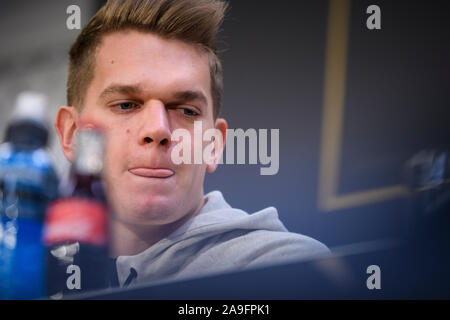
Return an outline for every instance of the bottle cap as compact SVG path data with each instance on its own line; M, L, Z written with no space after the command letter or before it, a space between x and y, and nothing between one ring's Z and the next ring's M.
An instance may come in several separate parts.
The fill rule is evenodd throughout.
M19 94L16 100L15 110L12 115L13 121L22 120L28 119L29 120L33 120L45 124L47 123L47 113L48 99L46 95L42 93L29 91L26 91Z
M27 91L18 95L13 113L6 132L5 141L11 142L16 147L22 149L36 149L45 146L48 141L47 108L48 99L46 95L42 93Z

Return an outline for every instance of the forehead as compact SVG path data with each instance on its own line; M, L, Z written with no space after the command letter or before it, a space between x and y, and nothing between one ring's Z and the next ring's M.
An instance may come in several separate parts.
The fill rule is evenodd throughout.
M153 34L131 30L112 33L104 36L97 50L95 71L90 93L98 93L113 83L118 83L130 85L138 85L151 95L162 95L172 91L180 91L187 90L203 92L208 100L208 104L212 105L209 63L207 52L198 47L179 40L166 39Z

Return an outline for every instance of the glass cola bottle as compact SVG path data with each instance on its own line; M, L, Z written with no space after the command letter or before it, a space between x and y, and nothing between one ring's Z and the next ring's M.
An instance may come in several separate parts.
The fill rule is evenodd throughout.
M69 294L104 288L108 286L108 207L102 177L104 145L104 135L100 129L82 129L77 132L75 158L68 181L61 189L62 197L50 205L46 214L44 234L44 240L47 250L47 294L52 299L59 299Z

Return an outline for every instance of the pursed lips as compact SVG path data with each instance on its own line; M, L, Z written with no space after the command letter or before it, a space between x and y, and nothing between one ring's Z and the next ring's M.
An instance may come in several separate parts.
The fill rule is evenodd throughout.
M137 176L148 178L158 178L162 179L164 178L168 178L174 175L174 171L170 169L162 168L150 168L138 167L140 168L135 168L129 169L129 172Z

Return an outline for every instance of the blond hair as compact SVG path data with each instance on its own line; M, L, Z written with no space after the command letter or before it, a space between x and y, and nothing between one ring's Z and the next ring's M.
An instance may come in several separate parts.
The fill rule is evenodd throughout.
M208 53L211 79L211 93L213 101L213 110L214 120L219 115L222 101L223 83L223 78L221 62L217 54L216 37L224 17L227 3L217 0L108 0L84 28L70 50L69 72L67 86L67 104L81 108L88 88L94 77L96 52L103 36L110 33L128 29L133 29L152 33L168 39L175 39L184 41L201 47Z

